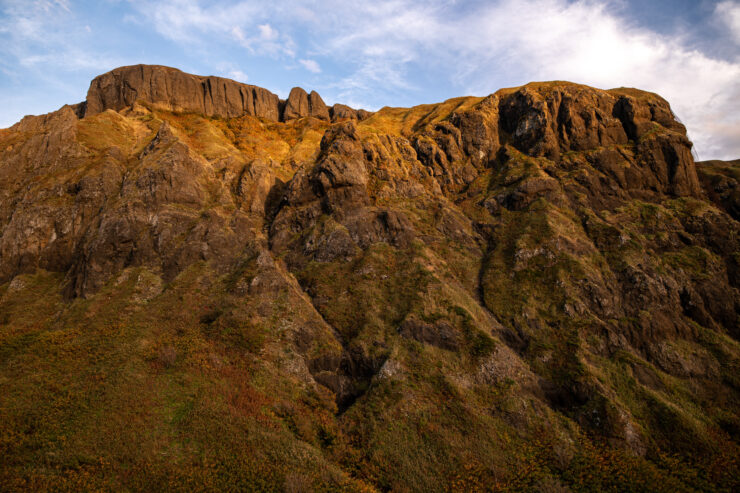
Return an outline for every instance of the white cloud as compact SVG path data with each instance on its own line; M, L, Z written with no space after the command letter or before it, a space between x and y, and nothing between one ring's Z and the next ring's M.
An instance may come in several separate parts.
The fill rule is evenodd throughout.
M229 76L233 79L240 82L247 82L248 80L248 75L242 71L240 70L232 70L228 72Z
M257 26L260 34L260 38L266 41L273 41L278 39L278 32L272 27L268 24L262 24Z
M0 5L0 15L3 20L0 30L0 63L17 64L24 68L37 71L34 75L41 77L55 78L49 73L55 70L72 71L82 69L99 69L110 68L110 63L116 63L115 57L105 56L95 53L85 46L91 34L90 26L80 27L67 0L37 0L33 1L13 0L5 0Z
M728 29L735 43L740 45L740 2L728 0L726 0L717 4L715 8L715 15L720 22Z
M233 4L218 3L205 8L200 6L200 2L193 0L162 0L154 2L142 0L130 0L131 5L147 20L151 22L156 30L165 37L176 41L185 42L199 41L197 35L224 31L237 26L236 21L243 19L248 19L260 13L262 8L249 2L240 2Z
M84 98L89 78L80 74L98 74L115 66L124 64L117 54L105 53L91 42L91 33L85 28L72 4L66 0L0 0L0 69L3 75L0 79L0 89L7 95L0 109L0 127L8 126L18 121L23 115L31 113L44 113L56 109L65 104L78 102Z
M251 54L295 57L294 42L290 36L280 32L268 22L263 22L274 11L266 4L248 1L236 2L209 2L202 6L199 0L162 0L154 2L142 0L129 0L130 4L140 13L142 17L150 22L158 33L169 39L192 47L204 44L214 38L237 42Z
M231 33L236 40L243 44L248 42L248 38L247 37L244 33L241 27L237 26L233 26L231 30Z
M303 65L305 69L313 73L317 74L321 72L321 69L319 65L315 60L307 59L302 59L298 61Z

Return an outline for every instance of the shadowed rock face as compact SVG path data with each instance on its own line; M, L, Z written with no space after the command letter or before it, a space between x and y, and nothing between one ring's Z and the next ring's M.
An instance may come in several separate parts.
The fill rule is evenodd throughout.
M698 173L702 184L708 196L712 202L720 208L724 210L736 220L740 221L740 160L726 161L712 160L712 161L697 162Z
M294 88L285 102L264 89L214 77L192 76L167 67L136 66L117 69L94 79L86 102L45 115L28 117L0 134L0 377L4 391L0 419L0 480L18 491L64 479L70 485L140 491L132 476L166 478L161 489L229 488L257 456L256 476L268 490L428 491L475 490L494 484L515 491L737 490L740 420L740 293L739 162L694 163L686 131L660 96L632 89L601 90L565 82L540 83L410 108L384 108L373 114L338 104L328 108L317 94ZM143 430L120 439L121 423L132 421ZM204 456L225 468L200 467Z

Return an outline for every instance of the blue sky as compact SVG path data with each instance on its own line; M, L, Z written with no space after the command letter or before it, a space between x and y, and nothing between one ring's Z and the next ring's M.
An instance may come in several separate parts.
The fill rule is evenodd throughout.
M466 0L377 0L364 2L293 0L262 2L243 0L97 0L0 0L0 127L8 127L26 114L41 114L84 99L91 78L118 66L140 63L164 64L202 75L219 75L265 87L284 97L294 85L317 90L328 103L340 102L369 109L434 102L461 95L482 95L535 80L569 80L604 88L627 86L651 90L665 96L688 129L700 158L740 158L740 0Z

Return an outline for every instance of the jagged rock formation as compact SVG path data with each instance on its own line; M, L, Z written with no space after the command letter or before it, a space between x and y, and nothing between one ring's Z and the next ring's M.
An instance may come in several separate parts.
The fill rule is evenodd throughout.
M86 103L21 121L0 134L0 381L6 390L0 404L0 482L10 489L118 489L227 488L443 491L448 490L732 490L738 488L740 256L740 230L737 213L737 163L694 163L686 131L660 96L632 89L599 90L566 82L541 83L411 108L386 108L372 114L337 104L328 109L317 93L295 88L284 103L267 91L223 79L192 76L162 67L119 68L94 80Z
M301 88L295 86L291 91L284 105L282 121L288 121L308 115L324 120L330 120L329 110L319 95L314 91L308 94Z
M92 116L108 109L118 110L132 106L137 100L163 105L174 110L195 112L209 116L217 116L225 118L238 117L246 114L265 118L275 121L279 120L279 98L268 90L218 77L202 77L184 73L176 69L160 66L138 65L119 68L97 77L92 81L87 95L85 116Z
M308 94L302 88L293 88L287 101L280 101L278 97L266 89L219 77L191 75L169 67L149 65L136 65L117 68L95 78L91 83L84 106L84 116L92 116L108 109L118 111L131 106L138 101L159 105L172 110L194 112L202 115L229 118L251 115L274 121L285 121L310 116L329 121L329 109L315 90ZM357 118L356 109L343 114Z

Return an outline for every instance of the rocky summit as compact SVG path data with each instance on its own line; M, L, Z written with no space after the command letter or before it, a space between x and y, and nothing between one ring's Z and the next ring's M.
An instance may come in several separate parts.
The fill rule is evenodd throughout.
M205 77L187 74L171 67L144 65L136 65L119 68L97 77L92 81L85 101L79 105L77 110L80 116L92 116L109 109L118 111L131 106L138 101L144 101L159 108L179 112L191 112L210 117L231 118L249 115L260 117L268 120L285 122L294 119L310 116L325 120L348 118L363 118L368 112L358 112L344 105L329 108L315 90L308 94L301 88L293 88L287 100L283 101L276 95L265 89L214 76Z
M373 113L338 104L329 108L318 94L295 87L285 101L268 90L217 77L195 76L167 67L141 65L116 69L92 80L86 101L42 116L29 116L0 134L0 482L4 491L638 491L737 491L740 487L740 169L738 161L695 163L686 131L661 96L634 89L601 90L568 82L545 82L410 108L385 108Z

